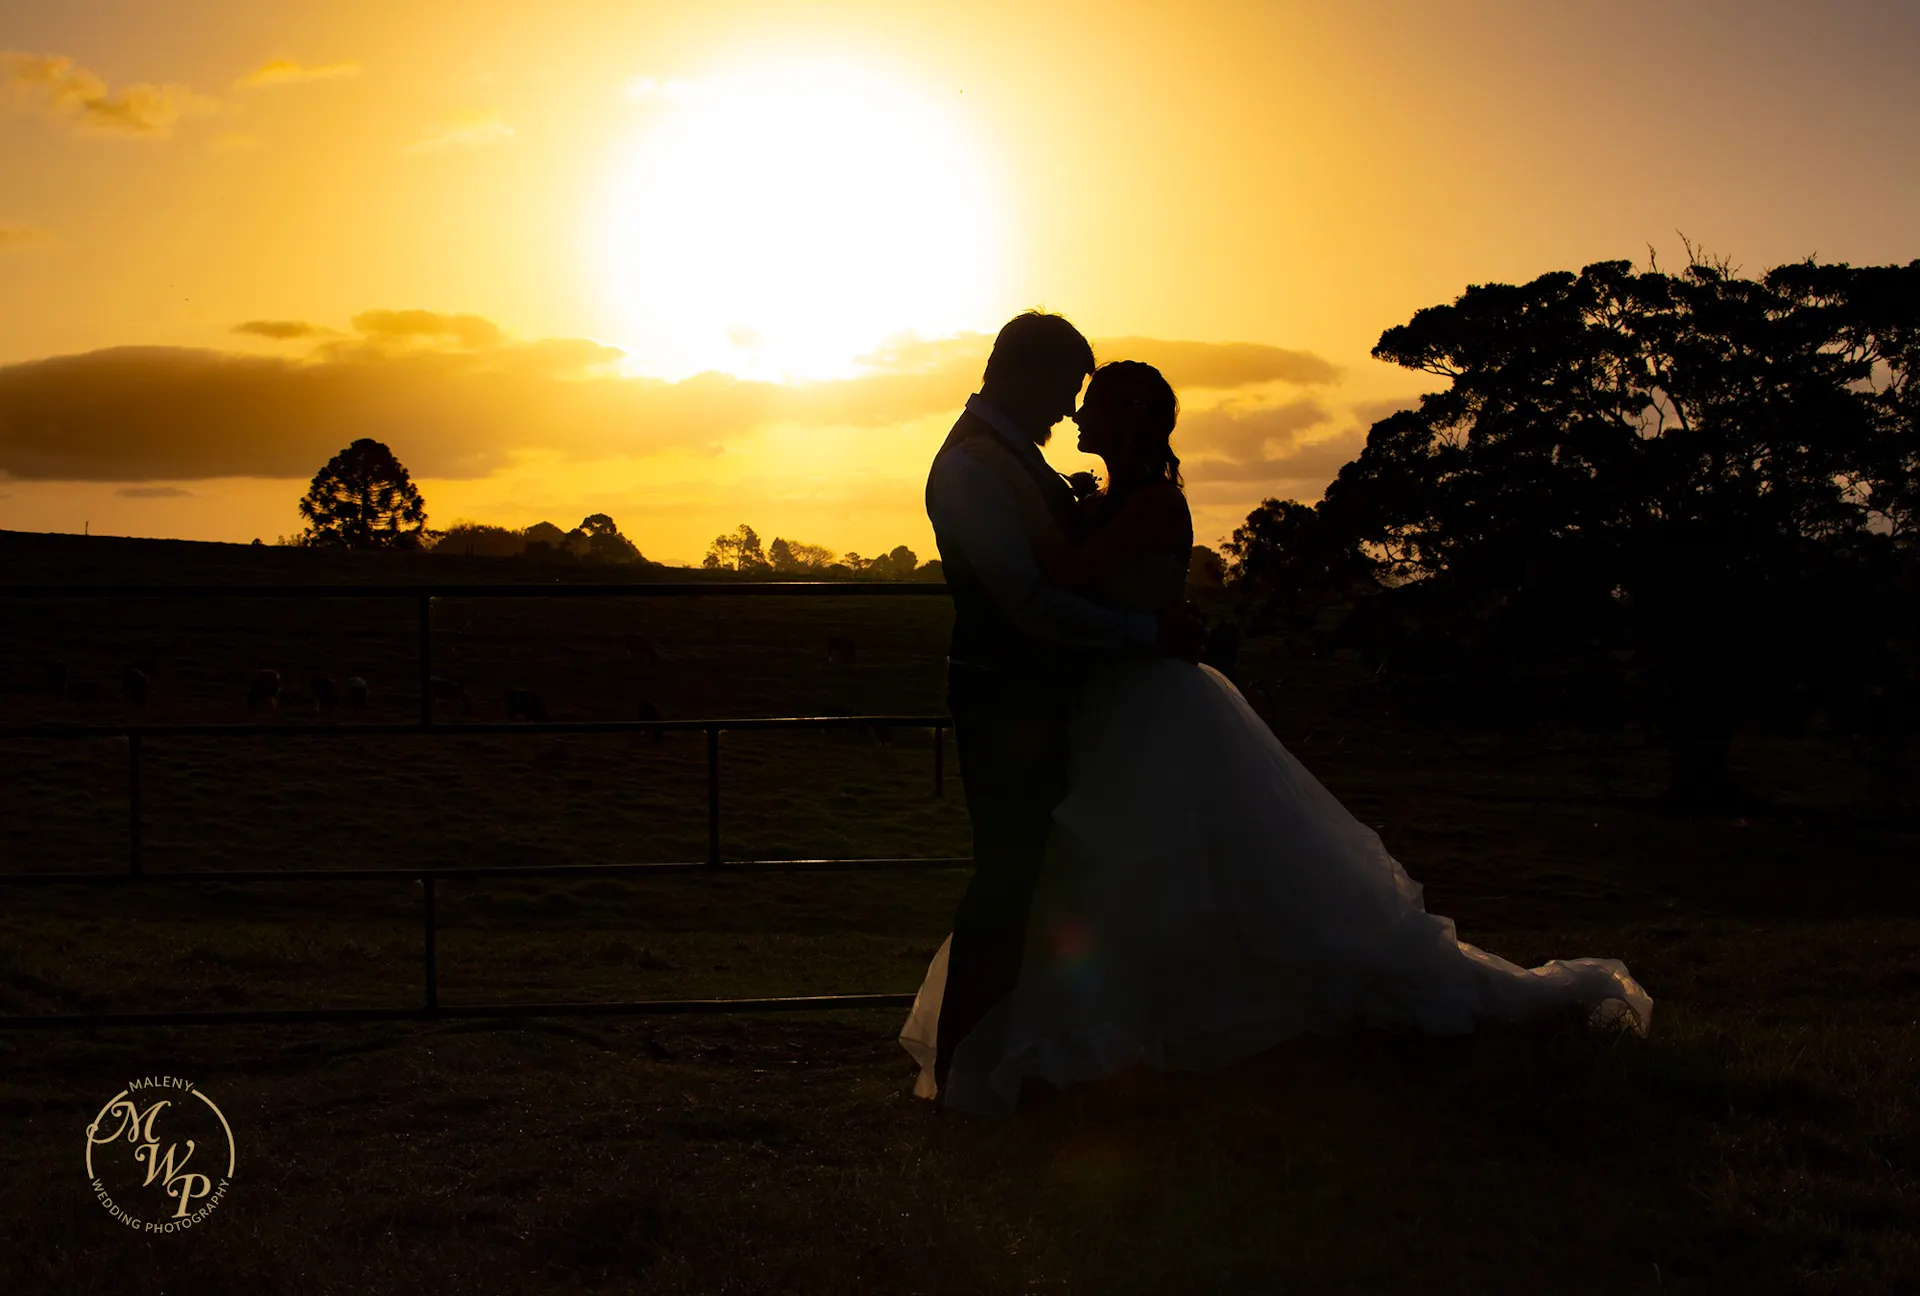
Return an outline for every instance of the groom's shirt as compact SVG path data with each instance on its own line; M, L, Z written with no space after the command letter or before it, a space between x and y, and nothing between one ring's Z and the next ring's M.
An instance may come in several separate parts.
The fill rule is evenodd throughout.
M1151 615L1106 607L1047 582L1037 555L1042 544L1067 542L1048 489L1065 496L1066 488L1031 438L999 410L976 394L932 465L926 488L926 506L956 598L957 616L953 661L965 665L988 665L1014 645L983 643L958 621L969 618L961 588L976 582L1009 624L1005 629L1052 647L1084 650L1153 649L1158 627Z

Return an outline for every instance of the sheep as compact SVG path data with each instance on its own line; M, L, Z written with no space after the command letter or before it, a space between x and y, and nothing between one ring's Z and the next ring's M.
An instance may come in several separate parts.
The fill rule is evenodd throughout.
M147 705L150 694L150 679L145 672L136 667L129 667L124 672L122 678L122 693L125 700L135 708L143 708Z
M363 712L368 708L369 691L367 682L363 677L354 676L347 679L345 687L347 704L350 711Z
M246 708L250 713L257 708L271 711L277 709L281 685L280 672L272 669L261 669L254 675L247 693Z
M659 707L650 700L643 699L637 704L636 719L643 721L660 721L665 718ZM636 735L650 742L657 742L661 736L661 730L652 730Z
M830 663L845 664L854 662L857 657L857 645L851 638L835 636L828 638L826 648L827 659Z
M311 680L311 691L317 711L330 712L336 708L338 698L335 681L331 677L315 674Z
M538 694L530 690L509 688L505 691L509 721L522 720L533 723L547 723L548 717L542 701Z

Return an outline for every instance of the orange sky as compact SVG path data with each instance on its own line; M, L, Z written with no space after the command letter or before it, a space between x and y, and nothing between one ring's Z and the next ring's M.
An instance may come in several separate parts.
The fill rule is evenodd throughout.
M925 463L977 376L986 333L1029 304L1066 312L1109 358L1155 359L1183 390L1180 432L1201 540L1217 540L1265 494L1313 498L1380 413L1420 390L1421 381L1366 358L1380 331L1466 287L1619 257L1678 259L1681 231L1750 270L1805 256L1872 264L1920 256L1920 176L1910 143L1920 122L1920 15L1902 3L1056 4L386 3L68 3L7 13L0 63L0 528L242 539L292 532L306 477L356 435L385 438L421 481L435 525L463 517L519 525L609 511L649 557L688 562L734 523L840 549L933 548L920 503Z

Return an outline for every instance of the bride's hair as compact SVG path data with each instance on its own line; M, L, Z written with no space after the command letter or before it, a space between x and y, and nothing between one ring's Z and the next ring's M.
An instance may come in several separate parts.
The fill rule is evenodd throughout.
M1163 478L1178 487L1184 486L1179 459L1170 446L1170 438L1178 418L1178 400L1173 390L1156 367L1140 361L1120 360L1101 365L1093 372L1084 400L1110 402L1134 443L1153 448L1147 466L1150 478Z

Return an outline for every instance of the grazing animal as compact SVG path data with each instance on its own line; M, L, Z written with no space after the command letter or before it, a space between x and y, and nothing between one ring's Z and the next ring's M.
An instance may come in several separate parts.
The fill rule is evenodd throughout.
M657 648L650 639L635 632L625 635L624 644L628 657L655 663L661 659Z
M548 717L541 698L531 690L509 688L505 691L509 721L522 720L532 723L547 723Z
M122 691L124 699L131 705L137 708L144 708L148 702L150 694L150 680L145 672L136 667L128 667L122 675Z
M64 661L50 660L45 663L44 674L46 689L49 694L56 697L64 696L70 683L70 670Z
M429 680L433 700L458 705L463 716L469 714L471 704L468 694L463 685L455 681L437 677Z
M828 638L826 647L827 659L830 663L846 664L855 661L857 657L857 644L849 638L836 636Z
M276 710L281 687L281 676L277 670L263 669L256 673L251 682L247 696L247 709L250 713L256 709Z
M638 704L636 718L642 721L659 721L665 719L659 707L649 700L642 699ZM646 732L643 736L649 741L656 742L661 738L661 731L655 730Z
M331 712L336 708L338 699L335 681L331 677L315 674L311 681L311 690L317 711Z
M369 693L367 681L361 677L356 676L346 679L346 699L349 710L362 713L367 709Z

